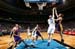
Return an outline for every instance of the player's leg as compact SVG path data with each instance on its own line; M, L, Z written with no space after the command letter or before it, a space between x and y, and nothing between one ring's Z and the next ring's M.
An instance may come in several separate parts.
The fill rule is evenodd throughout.
M6 49L14 49L15 45L15 43L16 42L12 41L8 44L10 46Z
M51 41L52 37L53 34L48 34L48 43L47 45L48 47Z
M25 44L23 45L27 45L21 37L17 36L16 41L16 46L22 42Z
M22 38L21 40L21 37L18 37L16 41L14 46L16 47L16 46L22 42L24 43L25 47L25 48L30 47L36 48L35 47L34 45L29 45L26 43L25 42Z
M38 39L38 34L36 37L36 42Z
M40 34L41 39L44 40L43 36Z
M63 33L63 27L61 23L60 26L60 30L61 42L64 42Z
M25 42L22 38L21 41L20 39L18 43L19 45L22 41L25 46L23 47L26 48L30 46L26 43Z
M63 29L62 25L58 24L56 24L56 29L60 35L61 39L61 42L64 42L63 37Z
M38 33L37 31L37 36L41 37L42 40L44 40L44 39L39 31Z
M48 42L47 46L49 46L50 40L50 35L51 29L52 28L48 27L48 32L47 30L48 36Z
M36 40L36 35L34 35L30 38L32 38L32 43L29 45L22 40L24 44L25 43L26 44L25 48L29 47L36 48L35 44L34 43Z
M32 43L31 43L33 46L36 40L36 35L32 35Z
M48 43L47 45L48 47L52 39L52 37L55 31L55 26L54 28L50 28L50 30L48 34Z
M9 48L6 49L14 49L16 44L15 40L13 36L10 36L10 37L12 40L8 43L9 47Z

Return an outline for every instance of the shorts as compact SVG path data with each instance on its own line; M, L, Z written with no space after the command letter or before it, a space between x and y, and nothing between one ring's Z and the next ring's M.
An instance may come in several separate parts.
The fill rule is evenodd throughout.
M17 42L21 40L21 37L17 36L14 36L15 43L16 42Z
M61 25L57 24L55 26L57 31L61 31L60 26Z
M48 29L47 33L50 34L54 34L55 30L55 26L49 26Z
M40 32L38 31L36 32L37 36L41 36Z

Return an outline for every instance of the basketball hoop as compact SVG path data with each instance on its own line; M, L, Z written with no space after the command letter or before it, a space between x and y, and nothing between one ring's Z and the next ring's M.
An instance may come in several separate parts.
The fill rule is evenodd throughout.
M45 2L41 3L37 3L38 8L39 10L43 10L43 7L45 7L47 3L43 3Z

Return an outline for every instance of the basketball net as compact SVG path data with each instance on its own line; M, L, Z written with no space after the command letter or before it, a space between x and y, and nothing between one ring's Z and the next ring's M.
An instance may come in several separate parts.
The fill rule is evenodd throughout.
M38 8L39 10L43 10L43 7L45 7L47 3L40 3L42 4L37 3Z

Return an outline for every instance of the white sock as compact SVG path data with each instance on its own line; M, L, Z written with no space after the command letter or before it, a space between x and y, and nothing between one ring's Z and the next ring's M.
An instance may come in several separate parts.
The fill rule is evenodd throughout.
M51 40L48 40L48 42L49 44Z
M50 43L51 41L51 39L47 41Z

